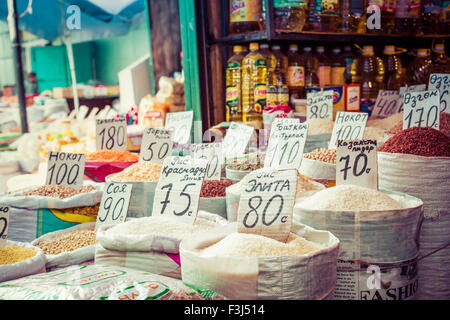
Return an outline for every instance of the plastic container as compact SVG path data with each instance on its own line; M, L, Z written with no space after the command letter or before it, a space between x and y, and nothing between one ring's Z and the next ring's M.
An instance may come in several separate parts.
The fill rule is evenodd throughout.
M263 30L262 21L262 1L258 0L229 0L229 29L230 33L235 34L244 33Z
M301 56L298 52L298 46L295 44L291 44L288 51L287 55L288 61L287 78L288 88L289 86L290 102L293 99L302 99L306 98L305 93L305 73L304 62Z
M273 5L274 9L274 20L275 30L278 32L300 32L302 31L306 21L306 0L275 0Z
M233 56L227 61L226 72L226 102L225 100L226 108L226 121L242 121L242 99L241 95L242 75L242 61L245 55L242 51L242 46L233 46Z

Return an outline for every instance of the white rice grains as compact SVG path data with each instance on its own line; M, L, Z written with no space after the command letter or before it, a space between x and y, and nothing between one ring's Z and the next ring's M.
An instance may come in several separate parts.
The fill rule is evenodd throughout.
M402 209L402 207L397 201L385 194L376 190L352 185L341 185L325 189L318 192L302 201L298 204L301 208L313 210L324 210L347 211L370 211L393 210Z
M197 251L203 257L263 257L286 256L295 256L304 255L319 250L319 247L311 242L293 233L290 234L286 243L281 242L261 235L233 232L221 240L210 246Z
M202 231L211 229L220 225L213 221L199 217L197 217L194 224L190 225L180 221L175 218L156 216L149 216L151 217L146 217L130 220L124 223L118 224L105 231L105 233L111 235L119 234L126 235L150 235L171 237L181 239L194 232Z

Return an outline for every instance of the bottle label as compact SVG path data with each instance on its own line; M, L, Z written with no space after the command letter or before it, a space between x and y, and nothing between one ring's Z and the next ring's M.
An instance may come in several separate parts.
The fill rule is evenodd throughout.
M254 22L259 20L259 13L258 0L232 0L230 4L230 22Z
M319 66L317 71L317 75L319 79L319 85L322 87L330 84L330 75L331 67L329 66Z
M322 0L321 3L321 8L322 14L333 15L338 15L339 13L339 5L338 0Z
M261 83L259 84L255 84L254 89L254 111L258 113L262 112L266 105L266 99L267 93L266 84Z
M239 63L235 61L230 61L232 62L228 62L227 67L228 70L235 70L240 69L240 65Z
M285 87L279 86L278 89L278 104L281 105L289 105L289 91L288 87L284 86Z
M307 4L306 0L274 0L274 8L296 7L306 8Z
M239 87L237 86L228 86L226 89L226 105L230 114L238 113L239 109Z
M266 65L266 61L263 59L259 59L254 61L254 66L257 67L265 67Z
M344 58L345 62L346 62L345 73L345 78L351 81L352 76L351 75L351 70L353 62L356 59L354 58Z
M305 85L305 80L304 67L302 66L290 66L289 68L288 66L287 77L288 85L292 87L303 86Z
M345 84L345 72L346 68L344 67L333 67L331 70L331 84L334 85L341 85Z
M266 102L268 106L274 106L278 104L278 90L276 86L268 86L267 89Z

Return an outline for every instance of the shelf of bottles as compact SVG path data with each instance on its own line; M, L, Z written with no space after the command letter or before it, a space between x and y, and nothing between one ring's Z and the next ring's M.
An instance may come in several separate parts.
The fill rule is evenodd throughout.
M295 111L294 101L305 103L306 95L312 88L341 87L345 90L355 84L360 85L360 105L357 110L365 111L363 104L373 104L379 90L397 90L409 80L408 86L426 81L413 72L413 64L419 65L440 56L445 57L446 41L449 36L450 1L417 0L226 0L201 1L201 20L204 30L204 54L202 58L205 72L201 74L207 85L204 113L210 115L209 126L225 121L241 121L241 114L234 118L231 111L236 95L240 96L238 109L242 110L246 101L243 59L254 49L255 57L262 54L265 60L274 55L283 57L285 65L281 74L275 71L274 81L279 81L277 91L288 94L277 94L278 100L269 102L270 84L266 82L266 100L264 105L258 108L257 114L269 103L287 105ZM228 64L235 58L242 72L238 91L234 89ZM373 70L369 80L359 77L364 63ZM303 79L301 88L294 86L295 75ZM243 115L243 122L251 122L250 118ZM211 10L220 11L218 15L211 14ZM250 104L255 102L254 91ZM323 71L330 76L324 78ZM261 75L267 79L273 76ZM427 73L433 68L429 65ZM311 64L315 70L309 70Z

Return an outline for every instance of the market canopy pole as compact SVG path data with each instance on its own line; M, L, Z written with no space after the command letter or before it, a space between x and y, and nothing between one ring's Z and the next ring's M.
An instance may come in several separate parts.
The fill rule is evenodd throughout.
M21 132L26 133L29 131L28 127L26 107L25 89L24 84L24 79L22 57L22 50L20 38L20 34L18 22L18 16L17 9L16 0L7 0L8 8L8 23L11 43L13 51L15 66L15 74L19 107L20 118L21 126Z
M74 60L72 43L69 35L64 38L64 42L66 46L68 56L69 64L71 74L72 86L73 90L74 108L76 114L78 117L79 105L79 99L77 87L77 83L76 76Z

